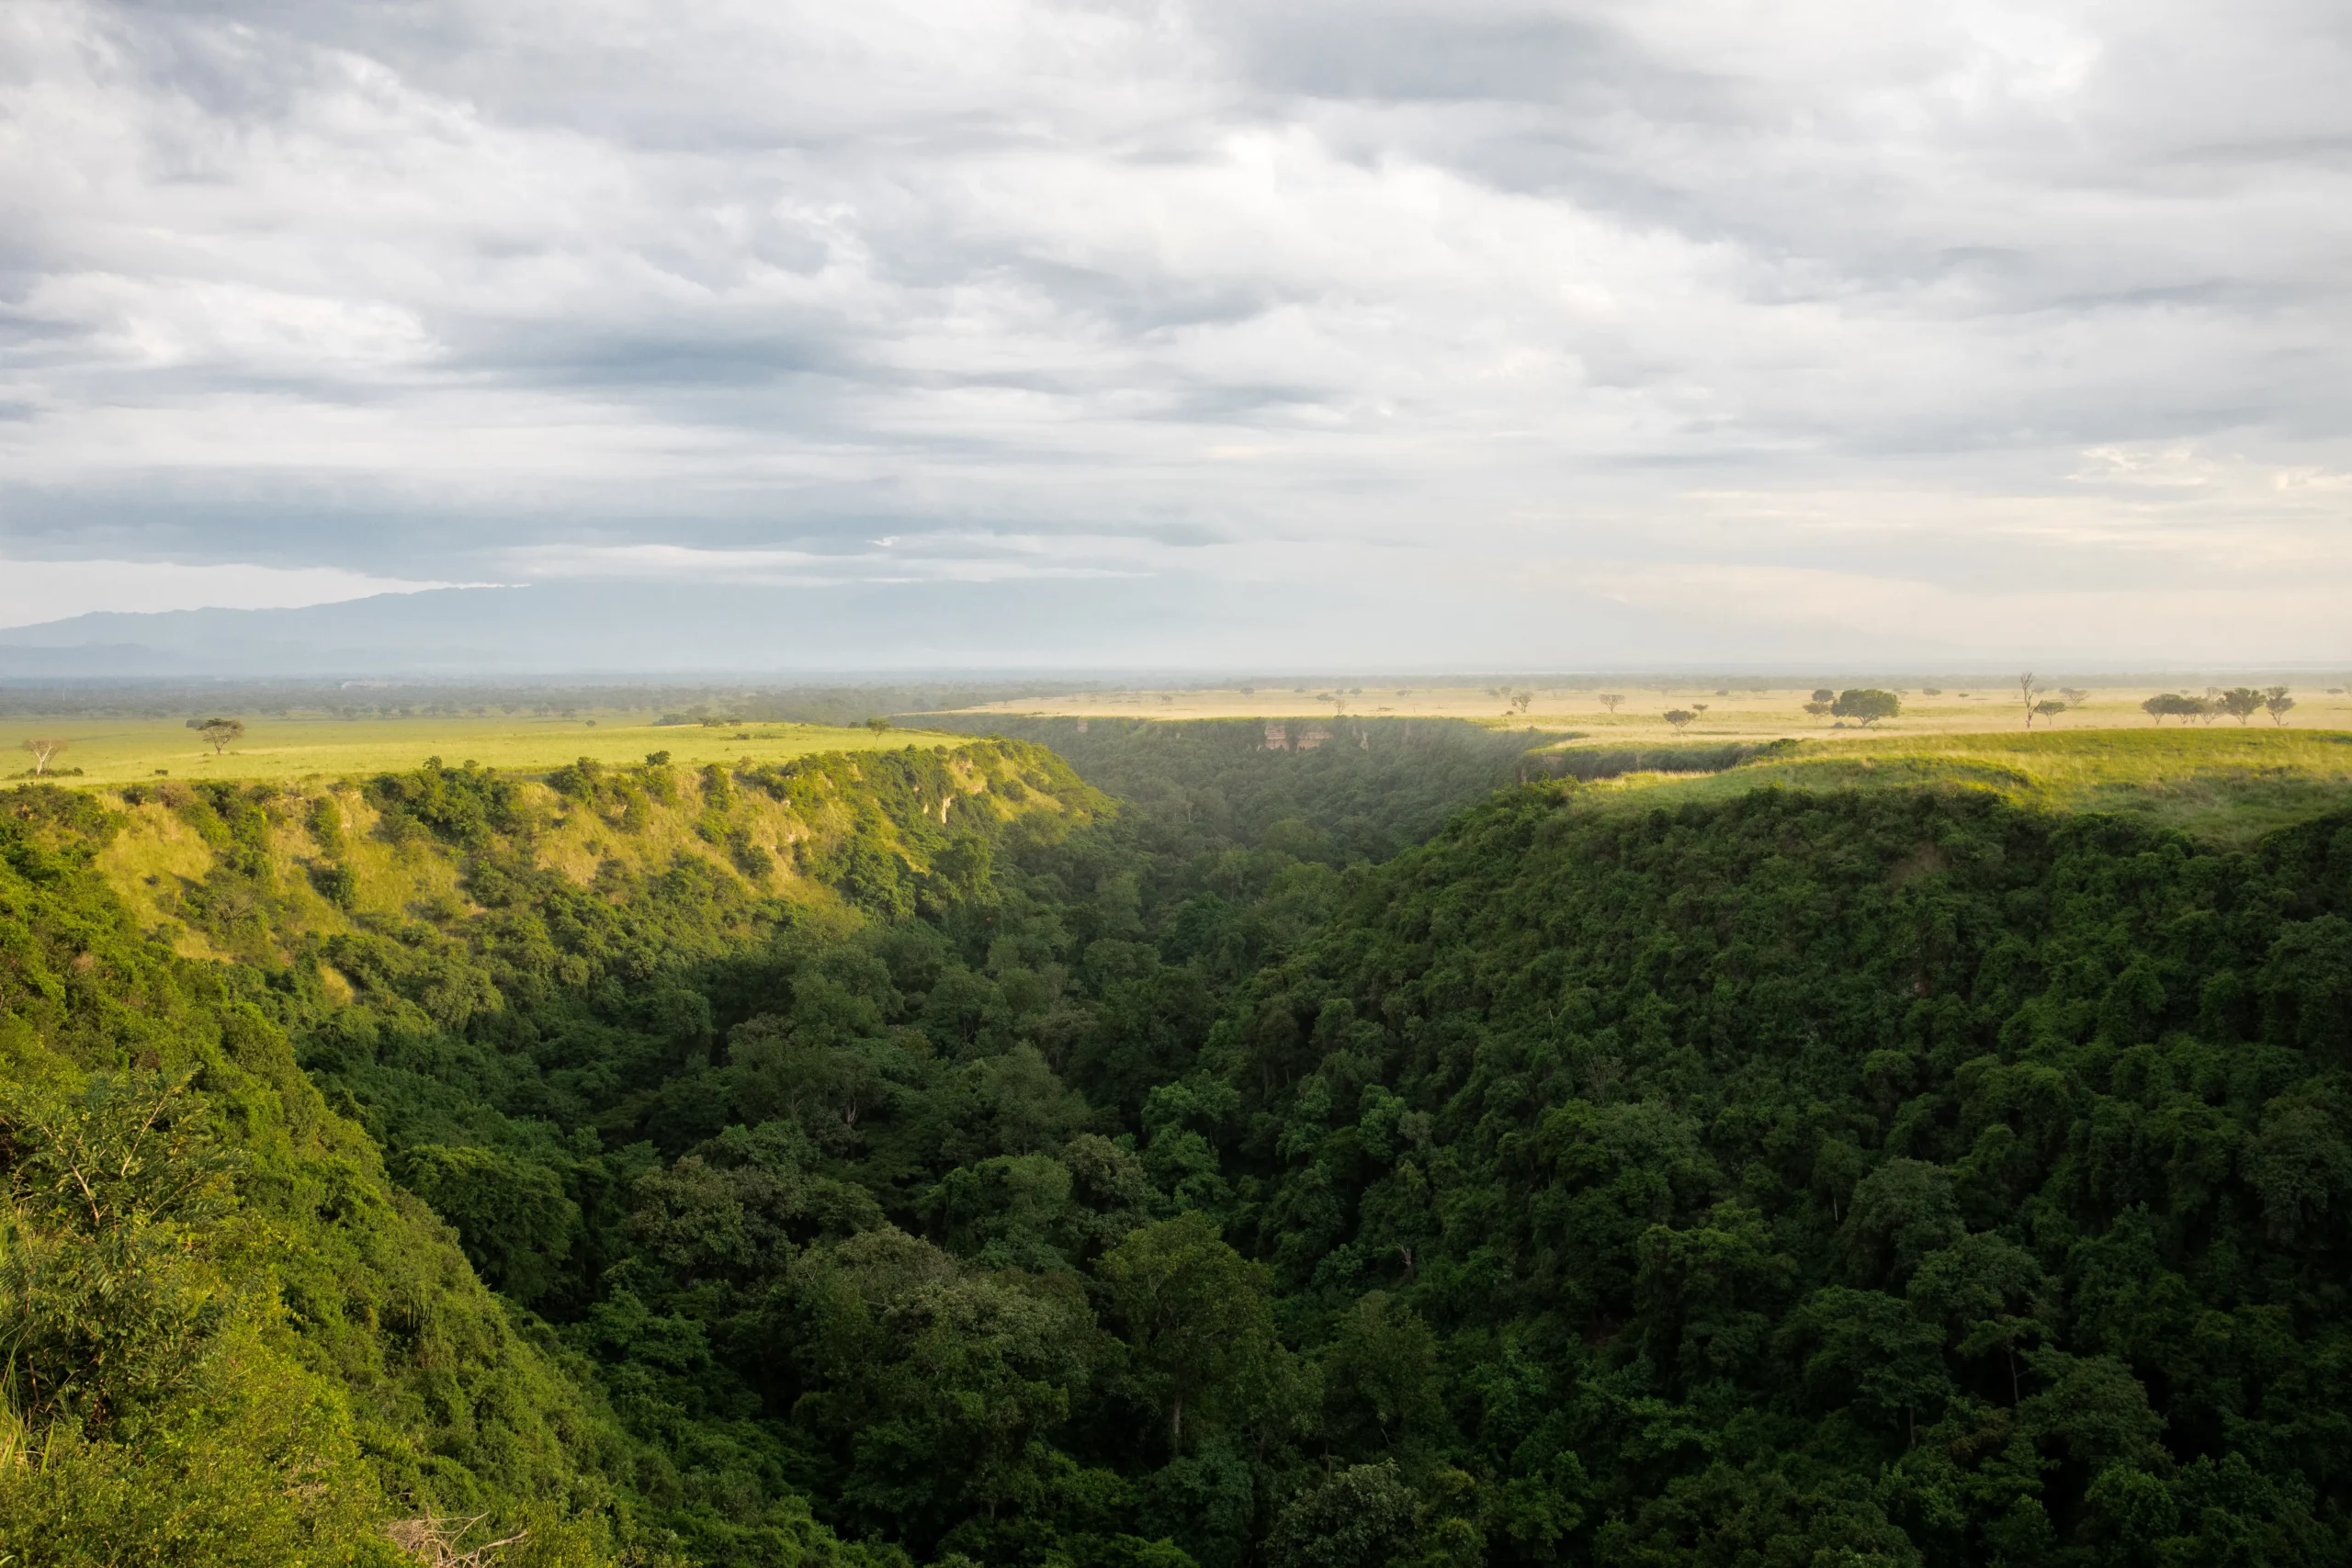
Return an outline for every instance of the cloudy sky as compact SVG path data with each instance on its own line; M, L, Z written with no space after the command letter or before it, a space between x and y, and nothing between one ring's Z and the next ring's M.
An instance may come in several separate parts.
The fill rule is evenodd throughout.
M720 583L851 592L949 582L1023 605L1151 603L1177 622L1231 604L1281 605L1282 638L1229 615L1195 655L1557 666L1695 654L2341 661L2352 646L2352 10L2338 0L2015 5L1618 0L261 0L141 5L12 0L0 7L0 626L102 609L303 604L419 584ZM1115 623L1039 653L1115 660Z

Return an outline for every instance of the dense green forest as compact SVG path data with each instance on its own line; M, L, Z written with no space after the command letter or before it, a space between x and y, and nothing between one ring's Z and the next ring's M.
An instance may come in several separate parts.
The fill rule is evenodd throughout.
M678 778L659 763L529 784L436 765L365 784L370 840L456 866L462 893L400 917L319 920L356 857L337 796L212 784L141 805L43 787L0 795L0 1562L440 1562L562 1563L1352 1568L1537 1563L1767 1565L2317 1563L2352 1559L2352 814L2308 822L2239 852L2107 818L2032 813L1980 790L1775 789L1657 809L1472 726L1338 721L1314 750L1268 749L1263 726L1094 724L1065 734ZM170 907L232 963L182 957L103 871L130 810L172 812L214 857ZM619 841L678 812L712 852L606 862L584 882L547 862L559 809ZM819 823L778 863L744 834L761 800Z

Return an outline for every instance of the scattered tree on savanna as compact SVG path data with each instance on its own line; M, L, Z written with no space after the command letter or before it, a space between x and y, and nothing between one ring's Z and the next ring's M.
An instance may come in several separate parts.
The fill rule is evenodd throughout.
M2033 712L2043 716L2046 722L2054 720L2055 716L2069 710L2071 705L2060 698L2045 698L2034 704Z
M2236 719L2242 726L2264 705L2264 694L2251 688L2242 686L2221 693L2216 700L2219 708Z
M1513 693L1510 698L1510 706L1522 716L1528 711L1535 694L1527 690L1521 690Z
M21 742L21 749L31 754L34 763L33 771L36 775L45 773L48 766L58 754L68 749L70 742L62 738L28 738Z
M2165 716L2180 716L2185 722L2188 718L2205 716L2209 706L2203 699L2175 693L2164 693L2147 698L2140 705L2160 726Z
M2079 708L2085 704L2091 694L2087 689L2067 687L2062 688L2060 694L2068 708Z
M2036 710L2035 705L2041 695L2042 688L2038 684L2031 671L2019 675L2018 685L2022 705L2025 710L2025 727L2030 730Z
M1662 716L1667 723L1678 731L1690 724L1697 716L1695 713L1679 708L1666 711Z
M1942 689L1934 687L1922 687L1921 692L1922 695L1928 697L1940 697L1943 694Z
M1829 688L1819 688L1814 690L1811 695L1812 703L1829 704L1835 701L1837 694Z
M1696 713L1702 715L1709 711L1710 705L1705 703L1692 703L1692 708Z
M2289 688L2278 685L2266 688L2263 694L2263 707L2274 720L2274 724L2283 725L2284 716L2295 706L2294 699L2289 694Z
M1882 719L1896 716L1900 713L1901 700L1895 693L1881 689L1849 689L1838 695L1831 705L1830 712L1839 718L1853 718L1865 728Z
M228 747L243 738L246 729L242 721L235 718L214 716L193 725L202 739L212 746L217 755L223 753Z
M1613 714L1625 699L1622 693L1597 693L1597 699L1608 712Z
M1804 705L1804 711L1816 718L1828 718L1833 711L1833 702L1817 698Z

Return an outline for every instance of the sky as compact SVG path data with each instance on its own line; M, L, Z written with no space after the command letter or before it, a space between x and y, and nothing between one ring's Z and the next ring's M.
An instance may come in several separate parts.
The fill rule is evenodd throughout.
M1036 620L1023 657L1046 663L1177 659L1547 667L1740 657L2330 662L2352 651L2352 9L2335 0L1913 5L1746 0L1209 0L1094 4L987 0L288 0L153 5L13 0L0 9L0 626L102 610L297 605L445 584L774 587L794 600L944 592Z

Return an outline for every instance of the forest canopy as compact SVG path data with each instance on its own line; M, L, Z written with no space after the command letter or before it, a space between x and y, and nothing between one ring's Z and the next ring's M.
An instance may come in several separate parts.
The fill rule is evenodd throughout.
M1660 811L1577 782L1503 738L1333 719L1305 750L1250 726L1094 727L1062 757L1023 739L767 770L569 769L541 784L438 763L336 795L212 785L134 803L40 785L0 796L0 1159L10 1191L0 1296L10 1371L0 1425L0 1548L28 1563L419 1562L461 1523L503 1562L1375 1568L1379 1565L2328 1562L2352 1555L2352 1333L2343 1285L2352 1262L2352 813L2225 851L2161 829L1934 788L1768 789ZM212 858L171 907L235 961L189 959L136 919L104 856L131 811L167 812ZM367 861L450 871L460 895L395 919L345 886ZM555 812L641 847L581 881L551 863Z

